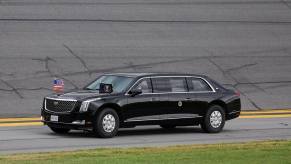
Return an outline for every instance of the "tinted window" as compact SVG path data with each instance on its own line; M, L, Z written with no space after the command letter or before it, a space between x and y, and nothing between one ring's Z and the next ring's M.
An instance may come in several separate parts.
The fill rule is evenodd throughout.
M142 90L142 93L151 93L152 92L150 80L149 79L145 79L143 80L137 84L134 88L134 89L138 89Z
M186 83L185 78L170 78L171 92L185 92L187 91L186 87Z
M171 92L171 88L169 78L152 78L153 86L153 91L156 93L167 92Z
M198 91L212 91L211 87L202 79L198 78L192 78L190 79L190 83L189 85L190 91L195 91L193 92Z
M153 78L152 80L153 84L153 88L154 92L158 93L165 92L185 92L187 91L186 87L186 83L185 78L181 77L172 77L170 78L167 77L163 78Z

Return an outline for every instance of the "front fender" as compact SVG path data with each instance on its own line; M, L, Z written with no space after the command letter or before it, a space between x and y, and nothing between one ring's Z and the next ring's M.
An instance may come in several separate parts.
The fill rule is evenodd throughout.
M118 114L121 114L121 107L120 105L116 103L106 102L92 102L92 104L91 102L88 110L90 111L90 112L92 116L96 116L97 113L101 110L108 107L109 108L115 109Z
M92 115L90 116L95 116L95 115L101 108L105 103L104 101L100 100L99 101L91 102L88 108L88 112Z

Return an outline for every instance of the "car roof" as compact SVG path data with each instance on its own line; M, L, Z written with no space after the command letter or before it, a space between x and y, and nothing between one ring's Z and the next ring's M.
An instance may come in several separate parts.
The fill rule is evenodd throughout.
M112 75L125 76L137 78L145 77L156 76L191 76L202 77L204 78L208 76L195 74L181 73L156 73L152 72L150 73L107 73L104 75Z

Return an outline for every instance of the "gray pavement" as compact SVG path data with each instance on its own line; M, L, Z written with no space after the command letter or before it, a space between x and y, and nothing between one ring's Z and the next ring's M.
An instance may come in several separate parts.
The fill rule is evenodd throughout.
M72 150L93 148L116 147L143 147L160 146L194 144L228 143L244 142L249 141L274 140L291 139L291 118L273 118L261 119L237 119L227 122L223 132L216 134L211 134L203 133L199 127L179 127L176 129L171 131L162 129L157 126L150 126L138 127L131 129L121 129L116 137L111 139L102 139L93 137L93 135L89 133L84 133L81 131L73 131L66 135L58 135L51 132L49 128L43 126L35 127L0 127L0 154L4 154L30 152L57 151L64 150Z
M72 89L81 87L101 73L106 72L162 72L166 71L205 74L230 87L242 91L243 110L250 110L291 108L291 64L291 0L267 0L162 0L158 1L150 0L108 0L104 1L82 0L0 0L0 117L11 117L39 115L42 97L51 92L51 85L53 77L59 77L65 79L65 89Z

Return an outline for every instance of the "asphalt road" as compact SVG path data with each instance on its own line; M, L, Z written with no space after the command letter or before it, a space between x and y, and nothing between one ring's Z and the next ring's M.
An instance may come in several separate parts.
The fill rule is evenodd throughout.
M0 117L15 117L39 115L42 97L51 92L52 78L57 77L65 79L65 85L66 89L80 88L103 72L181 72L205 74L230 87L241 91L242 97L243 110L278 109L291 108L291 64L291 0L285 0L153 0L59 0L0 0Z
M171 131L162 129L157 126L150 126L138 127L130 129L121 129L116 137L111 139L102 139L93 137L91 133L84 133L81 131L72 131L71 133L64 135L53 134L47 127L43 126L19 127L0 127L0 154L18 153L27 152L59 151L62 150L72 150L92 148L117 147L134 147L163 146L174 145L197 144L224 143L249 141L291 139L291 118L260 118L258 119L237 119L227 122L227 123L223 132L216 134L211 134L203 133L199 127L179 127L176 129Z

